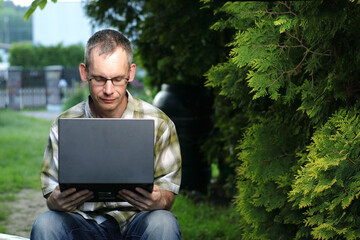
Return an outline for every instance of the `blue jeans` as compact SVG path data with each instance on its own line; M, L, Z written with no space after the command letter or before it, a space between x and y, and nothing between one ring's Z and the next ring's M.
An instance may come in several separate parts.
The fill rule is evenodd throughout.
M93 220L84 219L81 215L69 212L63 212L49 211L42 214L37 218L33 225L30 238L32 240L79 240L83 239L90 240L130 240L134 239L169 240L181 239L181 231L178 222L171 212L164 210L158 210L154 211L146 211L138 213L125 231L123 235L120 232L119 226L115 219L110 217L105 221L103 223L99 224Z

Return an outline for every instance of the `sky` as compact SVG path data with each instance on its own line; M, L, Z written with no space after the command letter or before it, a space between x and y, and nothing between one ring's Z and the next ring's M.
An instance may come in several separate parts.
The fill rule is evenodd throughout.
M12 0L12 2L16 5L18 5L24 7L30 6L33 1L34 0ZM75 2L80 1L82 0L56 0L59 2Z
M16 5L23 6L21 7L28 6L32 3L32 0L13 0L12 2Z

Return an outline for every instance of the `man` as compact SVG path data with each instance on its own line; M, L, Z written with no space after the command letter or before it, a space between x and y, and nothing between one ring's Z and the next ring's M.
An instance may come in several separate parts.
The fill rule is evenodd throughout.
M61 192L58 183L58 131L57 119L52 125L41 171L41 180L43 193L50 211L41 214L34 223L30 239L97 239L165 239L169 240L181 238L180 228L174 215L169 211L174 201L174 195L178 193L181 179L181 160L179 144L174 124L164 113L155 107L132 96L126 89L127 83L133 81L135 74L136 66L132 62L132 53L130 42L119 32L112 30L103 30L94 34L88 41L85 51L85 62L79 65L81 79L89 85L90 95L88 99L71 108L58 117L65 118L150 118L155 120L155 153L154 186L152 194L138 187L136 191L120 190L117 196L127 202L85 202L93 198L93 193L87 190L77 191L73 188Z
M67 81L63 78L62 77L59 81L58 85L60 92L60 100L63 101L66 93L67 91L67 85L68 87Z

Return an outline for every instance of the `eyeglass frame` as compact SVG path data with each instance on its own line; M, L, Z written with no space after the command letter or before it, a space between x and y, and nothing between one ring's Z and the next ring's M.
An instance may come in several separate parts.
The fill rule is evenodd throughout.
M95 76L101 78L101 80L100 81L96 80L97 79L93 76L91 79L89 75L87 75L87 77L88 81L95 80L94 86L105 86L107 82L108 81L110 80L112 82L113 86L123 86L127 85L128 82L130 78L127 78L123 77L119 80L121 84L122 80L126 80L126 82L125 83L120 85L114 84L114 79L118 78L119 77L111 78L107 79L107 78L99 76ZM100 82L103 82L103 84L99 85L95 84Z
M125 79L127 81L123 84L119 85L114 84L114 79L118 78L120 77L108 78L108 79L104 77L98 76L93 76L91 79L89 75L87 75L87 78L89 82L94 79L96 83L97 82L100 82L96 80L96 77L102 78L101 82L102 81L105 83L102 85L98 85L94 84L94 86L100 86L98 87L102 86L102 87L106 85L107 81L109 81L110 80L114 87L115 86L123 86L127 85L128 81L129 81L130 77L122 77L120 81L120 82ZM88 73L88 69L86 67L86 69Z

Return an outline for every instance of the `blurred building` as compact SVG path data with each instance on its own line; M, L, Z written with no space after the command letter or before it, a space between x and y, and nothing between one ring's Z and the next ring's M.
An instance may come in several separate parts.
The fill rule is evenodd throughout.
M81 43L85 45L88 38L97 30L102 27L93 28L90 20L85 14L84 5L84 1L58 1L55 3L49 0L44 10L37 9L32 16L33 43L47 46L62 43L68 45Z
M27 42L32 42L36 45L53 46L60 44L67 46L75 44L80 44L85 45L90 36L95 32L105 27L99 26L93 27L90 18L86 16L84 6L86 2L77 0L59 0L55 3L48 1L44 9L37 8L31 17L30 22L24 22L23 17L28 8L15 5L8 1L1 10L9 15L9 17L0 14L0 54L3 61L0 64L0 109L9 107L18 110L25 108L36 108L45 106L49 110L61 111L61 105L62 101L59 83L60 79L64 79L67 83L67 87L71 88L72 83L80 81L78 71L78 67L48 66L43 69L24 69L23 67L9 66L8 60L9 50L14 43ZM31 36L25 30L29 30ZM18 26L14 24L19 22Z
M106 27L100 26L93 27L90 18L86 16L84 7L85 3L84 0L59 0L55 3L49 0L44 9L37 8L26 23L23 18L29 6L15 5L8 0L2 3L0 10L0 45L0 55L1 59L0 64L3 65L8 62L8 55L9 46L14 43L25 42L32 42L35 44L40 44L46 46L52 46L61 43L65 46L82 43L84 46L90 36L96 31ZM19 4L18 1L14 4Z

